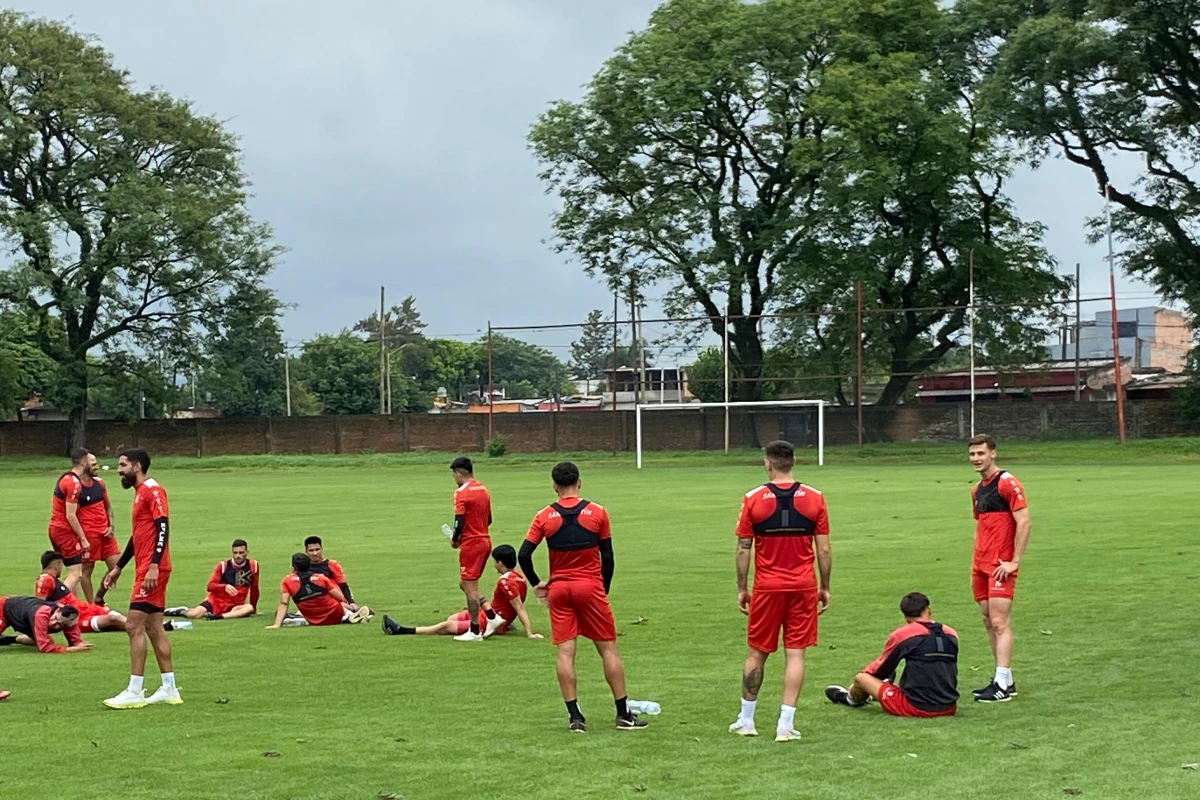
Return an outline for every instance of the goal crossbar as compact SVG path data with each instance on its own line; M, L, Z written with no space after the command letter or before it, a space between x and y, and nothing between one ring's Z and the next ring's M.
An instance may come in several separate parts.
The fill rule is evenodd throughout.
M725 452L729 452L729 409L734 408L754 408L809 407L816 408L818 424L818 439L817 443L818 457L818 466L824 466L824 446L825 412L826 400L785 400L783 401L742 401L720 402L678 403L644 403L635 405L637 469L642 468L643 456L643 411L666 410L696 410L708 408L720 408L725 410Z

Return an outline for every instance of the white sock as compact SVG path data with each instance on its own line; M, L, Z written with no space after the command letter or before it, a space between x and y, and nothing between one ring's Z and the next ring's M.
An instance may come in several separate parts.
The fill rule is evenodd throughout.
M162 687L169 690L175 689L175 677L173 672L165 672L161 673Z
M785 705L781 705L780 715L777 728L781 730L792 730L794 723L795 707Z
M739 718L741 721L748 722L753 722L754 720L756 705L756 701L750 701L743 699L741 702L741 712Z
M143 684L144 678L143 676L131 675L128 687L128 691L135 693L143 692Z
M997 667L996 670L994 680L997 684L1003 688L1007 689L1012 686L1011 668L1007 668Z

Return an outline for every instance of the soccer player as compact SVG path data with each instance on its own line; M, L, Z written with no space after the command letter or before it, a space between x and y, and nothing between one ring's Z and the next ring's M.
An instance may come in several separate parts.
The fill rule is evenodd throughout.
M958 637L953 628L934 621L927 596L919 592L913 592L902 598L899 608L906 622L888 636L881 655L858 674L850 688L834 685L825 688L826 697L832 702L852 707L864 706L870 697L876 699L887 713L894 716L923 718L955 715L958 697L957 684ZM906 665L898 683L894 680L895 672L901 661Z
M105 591L101 585L97 591L93 585L93 575L96 563L104 563L107 571L115 565L120 555L120 549L114 534L114 519L111 503L105 484L99 477L99 466L95 455L90 453L87 457L89 471L93 483L98 485L103 498L102 507L94 502L80 502L77 515L88 541L88 553L83 559L80 585L86 601L103 607ZM93 491L86 489L81 495L81 501L88 500Z
M208 595L198 606L191 608L185 606L168 608L164 612L166 616L195 619L204 618L211 620L243 618L255 614L260 594L258 562L249 558L247 541L239 538L233 541L231 548L232 559L219 562L214 568L206 588Z
M748 653L744 667L741 712L729 731L744 736L757 736L754 718L757 698L769 654L776 651L782 629L785 657L782 703L776 729L776 742L800 740L800 734L794 728L795 707L803 684L805 650L817 644L817 617L829 607L830 595L831 556L826 502L819 491L794 480L794 450L790 443L776 440L764 447L764 465L770 482L745 494L736 529L737 538L736 567L739 610L749 616L747 628ZM747 588L751 551L754 555L755 570L753 592ZM814 556L820 571L819 587L814 576Z
M604 508L580 497L581 483L578 467L570 462L561 462L552 469L551 477L558 501L542 509L534 518L518 556L520 566L540 601L548 606L552 640L557 649L557 677L569 716L569 731L581 733L586 732L586 721L577 703L575 663L577 637L582 635L592 641L601 657L605 676L615 700L617 730L636 730L646 727L646 723L628 710L624 668L617 648L615 623L607 597L614 572L610 522ZM532 554L544 539L549 550L549 580L542 582L534 570Z
M289 603L294 600L305 624L319 626L364 622L372 617L369 607L351 608L344 593L332 579L314 570L310 552L294 554L292 558L292 573L283 579L281 586L281 598L274 623L268 629L281 628L288 615Z
M54 551L46 551L41 558L42 571L35 583L35 596L62 605L70 605L76 608L79 613L79 626L81 630L97 632L126 631L126 618L119 613L104 606L79 600L59 578L64 568L62 557Z
M104 705L113 709L137 709L149 704L179 705L183 702L175 682L171 648L163 622L166 593L172 567L169 548L169 512L167 496L162 486L147 474L151 465L150 456L142 449L128 449L119 454L118 470L123 488L135 490L132 511L132 535L118 562L104 577L104 588L111 589L130 560L135 560L136 572L126 626L130 647L131 675L127 688L115 696L104 701ZM161 675L161 686L147 699L144 692L144 675L148 643L153 648Z
M107 495L103 484L95 479L94 458L87 450L80 448L71 452L72 468L57 479L51 501L51 514L48 531L51 548L61 555L67 568L66 584L72 593L78 591L82 579L83 563L90 555L90 543L83 524L86 519L92 530L102 533L108 528Z
M0 633L11 627L18 635L14 637L5 637L5 644L16 643L34 645L43 653L84 652L91 649L91 644L81 638L78 624L79 612L73 606L57 604L37 597L20 596L0 597ZM68 642L68 647L55 644L49 633L63 632Z
M472 461L465 457L457 457L451 464L451 471L457 486L454 496L454 527L450 545L458 551L460 586L466 598L469 628L454 638L459 641L479 641L495 632L504 622L483 599L478 584L492 550L489 527L492 522L490 496L486 488L474 478ZM485 619L482 634L479 619L481 608Z
M311 563L310 571L314 574L322 575L332 580L342 593L351 610L357 610L357 605L340 564L335 560L323 558L323 543L321 538L317 536L309 536L304 541L305 549Z
M491 554L494 568L500 573L493 595L491 606L502 623L488 631L485 636L505 634L514 620L519 619L528 639L542 639L542 634L534 633L524 604L527 594L527 583L523 575L515 569L517 565L517 553L511 546L506 544L496 547ZM464 610L433 626L407 627L397 624L386 614L383 618L383 632L390 635L460 635L469 629L469 611ZM477 621L486 627L486 617L479 613Z
M972 568L973 599L978 603L996 665L993 681L986 687L973 691L974 700L985 703L1006 702L1017 695L1011 671L1013 636L1010 619L1018 570L1030 539L1031 521L1024 490L1015 477L996 466L996 440L988 434L979 434L969 441L968 458L981 479L972 489L973 514L976 520L976 532Z

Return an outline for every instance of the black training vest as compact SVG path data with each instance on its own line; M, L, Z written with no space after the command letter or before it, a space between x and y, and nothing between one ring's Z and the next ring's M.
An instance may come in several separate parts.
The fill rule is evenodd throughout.
M976 514L1007 512L1011 511L1009 503L999 492L999 485L1006 473L998 472L991 481L981 481L976 488L974 502Z
M58 607L55 603L40 598L24 596L16 596L5 599L2 615L7 626L20 633L30 637L34 637L33 626L33 621L36 614L42 607Z
M231 559L222 562L221 583L238 587L247 586L251 586L253 581L253 573L252 562L249 560L240 568L235 565Z
M80 481L81 490L77 500L80 508L104 501L104 488L98 480L93 479L90 486L83 483L79 476L70 471L62 474L55 483L54 496L60 500L65 500L66 496L60 489L59 484L65 476L71 475Z
M70 590L65 585L61 580L55 579L55 588L47 599L48 600L56 603L71 594Z
M776 509L769 517L753 525L754 534L758 536L815 536L816 522L800 513L794 507L794 497L802 484L798 482L786 490L771 482L765 485L776 497Z
M298 604L305 601L329 594L329 592L323 587L313 584L311 574L306 573L298 575L300 583L299 589L294 596L294 600Z
M554 534L546 538L548 549L556 551L571 551L598 548L600 540L599 534L589 530L580 523L579 516L584 509L589 506L590 502L582 499L574 506L569 508L557 503L551 505L561 516L561 525Z
M955 638L946 634L941 624L934 622L921 622L927 631L904 655L906 665L898 683L914 706L929 711L938 711L954 706L958 700L957 683L957 669L958 643Z

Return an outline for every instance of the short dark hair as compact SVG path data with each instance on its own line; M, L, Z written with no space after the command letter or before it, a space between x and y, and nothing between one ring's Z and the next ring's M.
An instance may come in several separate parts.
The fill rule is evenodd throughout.
M232 542L231 549L239 547L249 548L246 540L240 538L236 539Z
M462 472L468 475L473 475L473 463L469 457L457 457L452 462L450 466L451 471Z
M91 453L90 451L84 448L76 448L71 451L70 455L71 461L73 466L77 466L85 462L87 458Z
M764 447L764 455L773 468L782 471L789 471L795 466L794 447L788 442L781 440L771 442Z
M304 540L304 544L305 548L306 548L314 544L324 546L321 538L317 536L309 536Z
M293 570L299 573L304 573L309 571L312 563L307 554L305 553L297 553L292 556L292 566Z
M143 474L147 474L151 465L151 459L149 455L145 450L137 448L125 449L119 453L119 457L125 457L130 463L138 463L141 467Z
M73 618L77 618L79 614L78 609L73 606L64 604L57 607L61 615L64 620L69 620Z
M40 561L41 561L41 566L43 570L47 568L55 561L61 561L63 557L58 553L54 551L47 551L42 554Z
M576 485L580 480L580 475L578 467L574 464L570 462L561 462L553 467L551 475L553 481L556 486L564 488Z
M491 555L494 560L499 561L510 570L515 568L517 564L517 555L515 550L511 545L505 544L501 544L493 549Z
M968 447L984 445L990 450L996 450L997 445L996 440L991 434L982 433L974 436L969 440Z
M900 603L900 612L907 618L915 618L920 616L930 606L930 602L927 596L920 592L911 592L903 597Z

